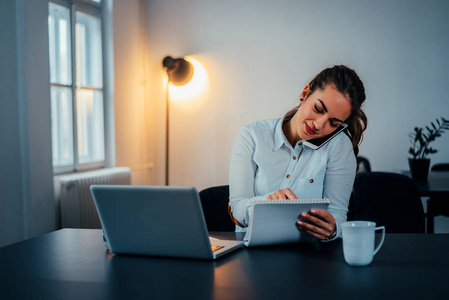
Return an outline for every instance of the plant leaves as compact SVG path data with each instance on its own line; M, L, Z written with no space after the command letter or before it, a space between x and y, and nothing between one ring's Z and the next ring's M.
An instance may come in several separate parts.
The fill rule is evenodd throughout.
M415 159L419 157L424 159L429 154L433 154L438 152L438 150L428 147L430 143L434 141L437 137L441 137L444 132L449 129L449 121L443 117L434 119L436 120L429 123L431 127L427 126L421 127L414 127L414 130L408 134L409 140L412 145L413 146L409 148L409 152L413 157ZM419 143L419 145L416 144Z
M438 152L438 150L432 148L428 148L428 151L426 151L430 154L433 154Z

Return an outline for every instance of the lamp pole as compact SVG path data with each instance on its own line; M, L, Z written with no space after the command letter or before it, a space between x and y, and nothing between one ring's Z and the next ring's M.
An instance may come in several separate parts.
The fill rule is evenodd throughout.
M163 60L162 64L167 74L166 97L166 160L166 164L165 183L168 187L169 183L169 112L170 108L169 97L169 84L172 83L173 85L180 86L184 85L190 81L193 76L194 70L193 65L189 62L183 58L179 58L175 59L167 55Z
M166 163L165 170L166 168L165 177L165 185L168 186L169 184L169 111L170 107L169 98L169 86L170 80L168 77L166 88L166 148L165 146L166 154Z

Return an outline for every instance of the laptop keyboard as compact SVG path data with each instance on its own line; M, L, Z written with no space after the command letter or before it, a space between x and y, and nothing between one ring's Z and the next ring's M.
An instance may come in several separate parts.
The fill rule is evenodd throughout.
M224 247L225 246L211 246L212 252L214 252Z

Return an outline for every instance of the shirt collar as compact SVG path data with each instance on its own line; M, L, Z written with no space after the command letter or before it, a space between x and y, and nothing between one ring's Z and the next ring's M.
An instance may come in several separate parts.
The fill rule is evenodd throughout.
M283 131L282 126L284 122L289 120L292 118L292 114L288 115L288 112L277 124L275 130L275 140L274 147L273 151L275 151L282 147L283 144L288 145L289 145L289 143Z

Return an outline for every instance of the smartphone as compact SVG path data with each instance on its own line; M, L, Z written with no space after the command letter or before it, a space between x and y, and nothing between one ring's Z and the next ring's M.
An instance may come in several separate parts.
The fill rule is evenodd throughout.
M323 137L314 139L308 140L303 141L303 144L315 150L319 149L320 148L327 143L333 138L336 136L348 126L346 123L341 123L339 127L334 131L328 135Z

